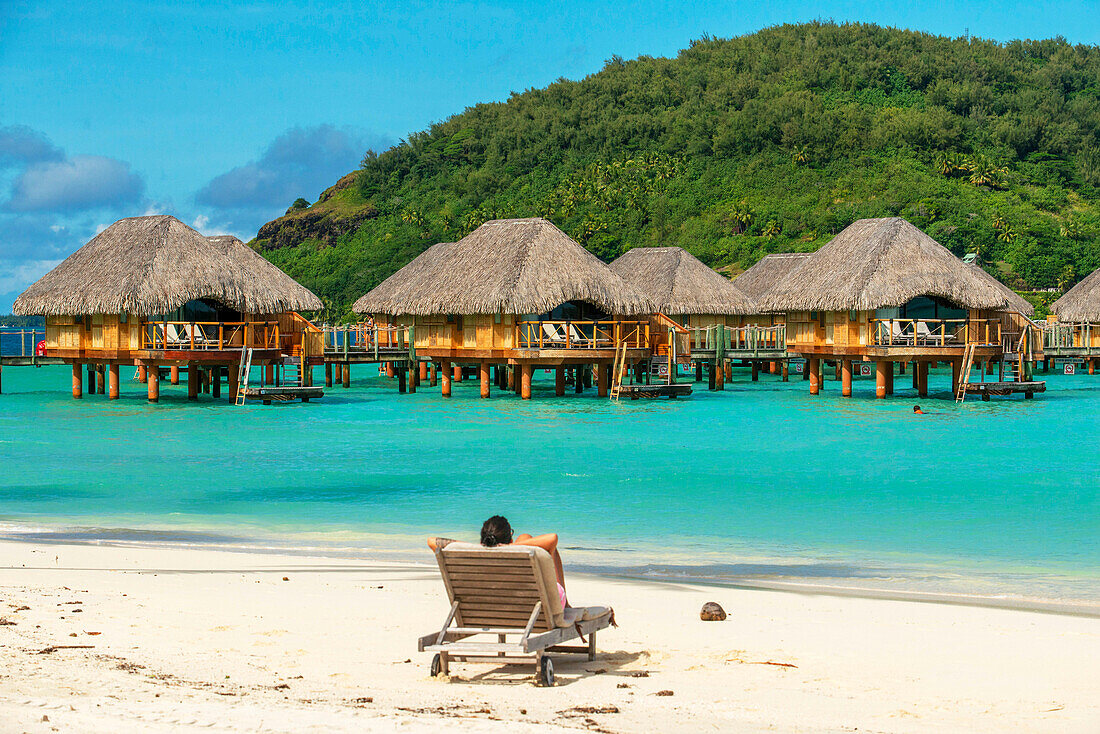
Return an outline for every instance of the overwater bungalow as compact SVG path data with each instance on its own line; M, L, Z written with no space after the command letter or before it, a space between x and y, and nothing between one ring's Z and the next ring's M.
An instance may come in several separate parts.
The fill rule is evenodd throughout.
M1087 365L1089 374L1095 374L1097 363L1100 358L1100 268L1083 279L1052 304L1051 309L1056 318L1053 323L1047 324L1044 329L1044 356L1073 360L1083 360Z
M410 329L416 358L428 360L442 375L442 395L449 396L454 365L473 365L478 369L482 397L489 397L491 368L497 367L497 385L512 387L526 399L531 397L531 381L535 368L554 369L557 395L564 394L567 368L575 370L577 392L583 385L582 372L593 366L600 395L610 390L611 365L618 359L631 364L649 358L650 316L654 310L648 300L607 266L546 219L532 218L488 221L461 240L434 246L353 304L354 312L373 317L375 323Z
M124 218L111 225L31 286L14 303L13 312L46 316L46 355L62 358L73 366L73 398L82 397L82 368L87 365L89 393L104 393L105 384L111 400L119 396L119 368L125 365L136 366L138 378L146 382L149 401L159 400L160 369L167 370L176 384L181 368L187 368L188 396L195 400L203 383L218 397L224 372L231 396L236 397L242 357L251 365L265 368L255 396L269 403L273 387L308 386L310 365L320 362L320 332L296 311L321 309L321 300L232 236L206 237L170 215ZM285 375L291 365L295 374L292 380Z
M762 298L764 310L785 312L788 350L807 359L811 394L817 394L822 385L821 360L836 359L841 365L842 395L850 397L853 362L875 363L877 397L893 394L894 364L913 364L915 388L926 396L928 366L947 361L953 366L953 387L958 397L970 392L983 395L1023 392L1028 397L1044 388L1043 383L1031 382L1025 371L1033 339L1031 322L1013 310L1005 288L984 272L979 274L918 228L900 217L858 220L794 268ZM1003 360L1020 368L994 382L981 384L969 382L971 367L989 360Z
M793 252L767 254L748 269L736 277L733 282L740 290L757 304L762 303L767 293L806 258L812 253ZM782 323L783 314L757 314L757 316L767 318L773 323ZM758 319L759 324L765 322Z
M651 318L651 349L654 363L665 370L671 369L670 362L695 363L697 381L705 364L708 368L710 383L714 389L721 389L726 379L726 349L755 347L765 349L769 346L751 338L756 332L744 329L744 318L759 311L756 304L733 283L680 247L639 247L628 251L610 264L611 269L649 298L657 312ZM668 339L671 324L671 333L680 335L677 339Z

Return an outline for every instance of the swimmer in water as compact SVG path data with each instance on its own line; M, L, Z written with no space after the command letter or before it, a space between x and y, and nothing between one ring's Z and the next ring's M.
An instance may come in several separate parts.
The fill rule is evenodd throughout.
M913 413L915 414L922 415L925 413L924 412L919 405L914 405L913 409Z

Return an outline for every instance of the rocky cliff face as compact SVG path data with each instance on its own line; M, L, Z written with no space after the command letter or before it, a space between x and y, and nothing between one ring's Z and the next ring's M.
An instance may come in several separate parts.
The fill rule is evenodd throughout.
M318 240L328 247L334 246L339 237L358 229L363 222L378 216L378 210L368 202L354 206L347 206L341 194L352 194L359 171L346 174L333 186L323 192L317 202L310 208L291 212L262 226L254 243L260 251L269 251L298 245L307 240Z

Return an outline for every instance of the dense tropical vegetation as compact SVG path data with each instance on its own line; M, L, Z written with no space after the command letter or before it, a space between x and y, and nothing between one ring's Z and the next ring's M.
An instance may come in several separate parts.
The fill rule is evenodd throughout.
M713 266L739 272L768 252L815 249L849 223L861 217L904 216L961 256L969 254L1016 289L1064 289L1100 265L1100 47L1069 44L1063 39L1001 43L978 39L950 38L861 24L810 23L783 26L728 40L703 37L673 59L644 57L629 62L614 56L597 74L515 94L506 102L476 105L380 153L367 152L360 169L345 177L310 207L301 199L281 218L263 227L255 243L268 257L322 296L338 317L354 300L434 242L456 240L489 218L546 216L601 258L612 259L633 246L675 244L686 248Z

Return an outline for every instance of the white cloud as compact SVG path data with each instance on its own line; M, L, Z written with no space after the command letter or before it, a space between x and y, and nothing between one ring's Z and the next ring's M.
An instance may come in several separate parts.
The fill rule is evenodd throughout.
M191 226L197 230L201 231L210 223L210 218L201 214L196 217Z
M103 207L114 207L140 202L146 186L141 176L134 172L127 163L103 156L75 156L66 160L35 162L26 167L13 183L11 199L3 206L10 211L22 212L41 211L75 211Z

